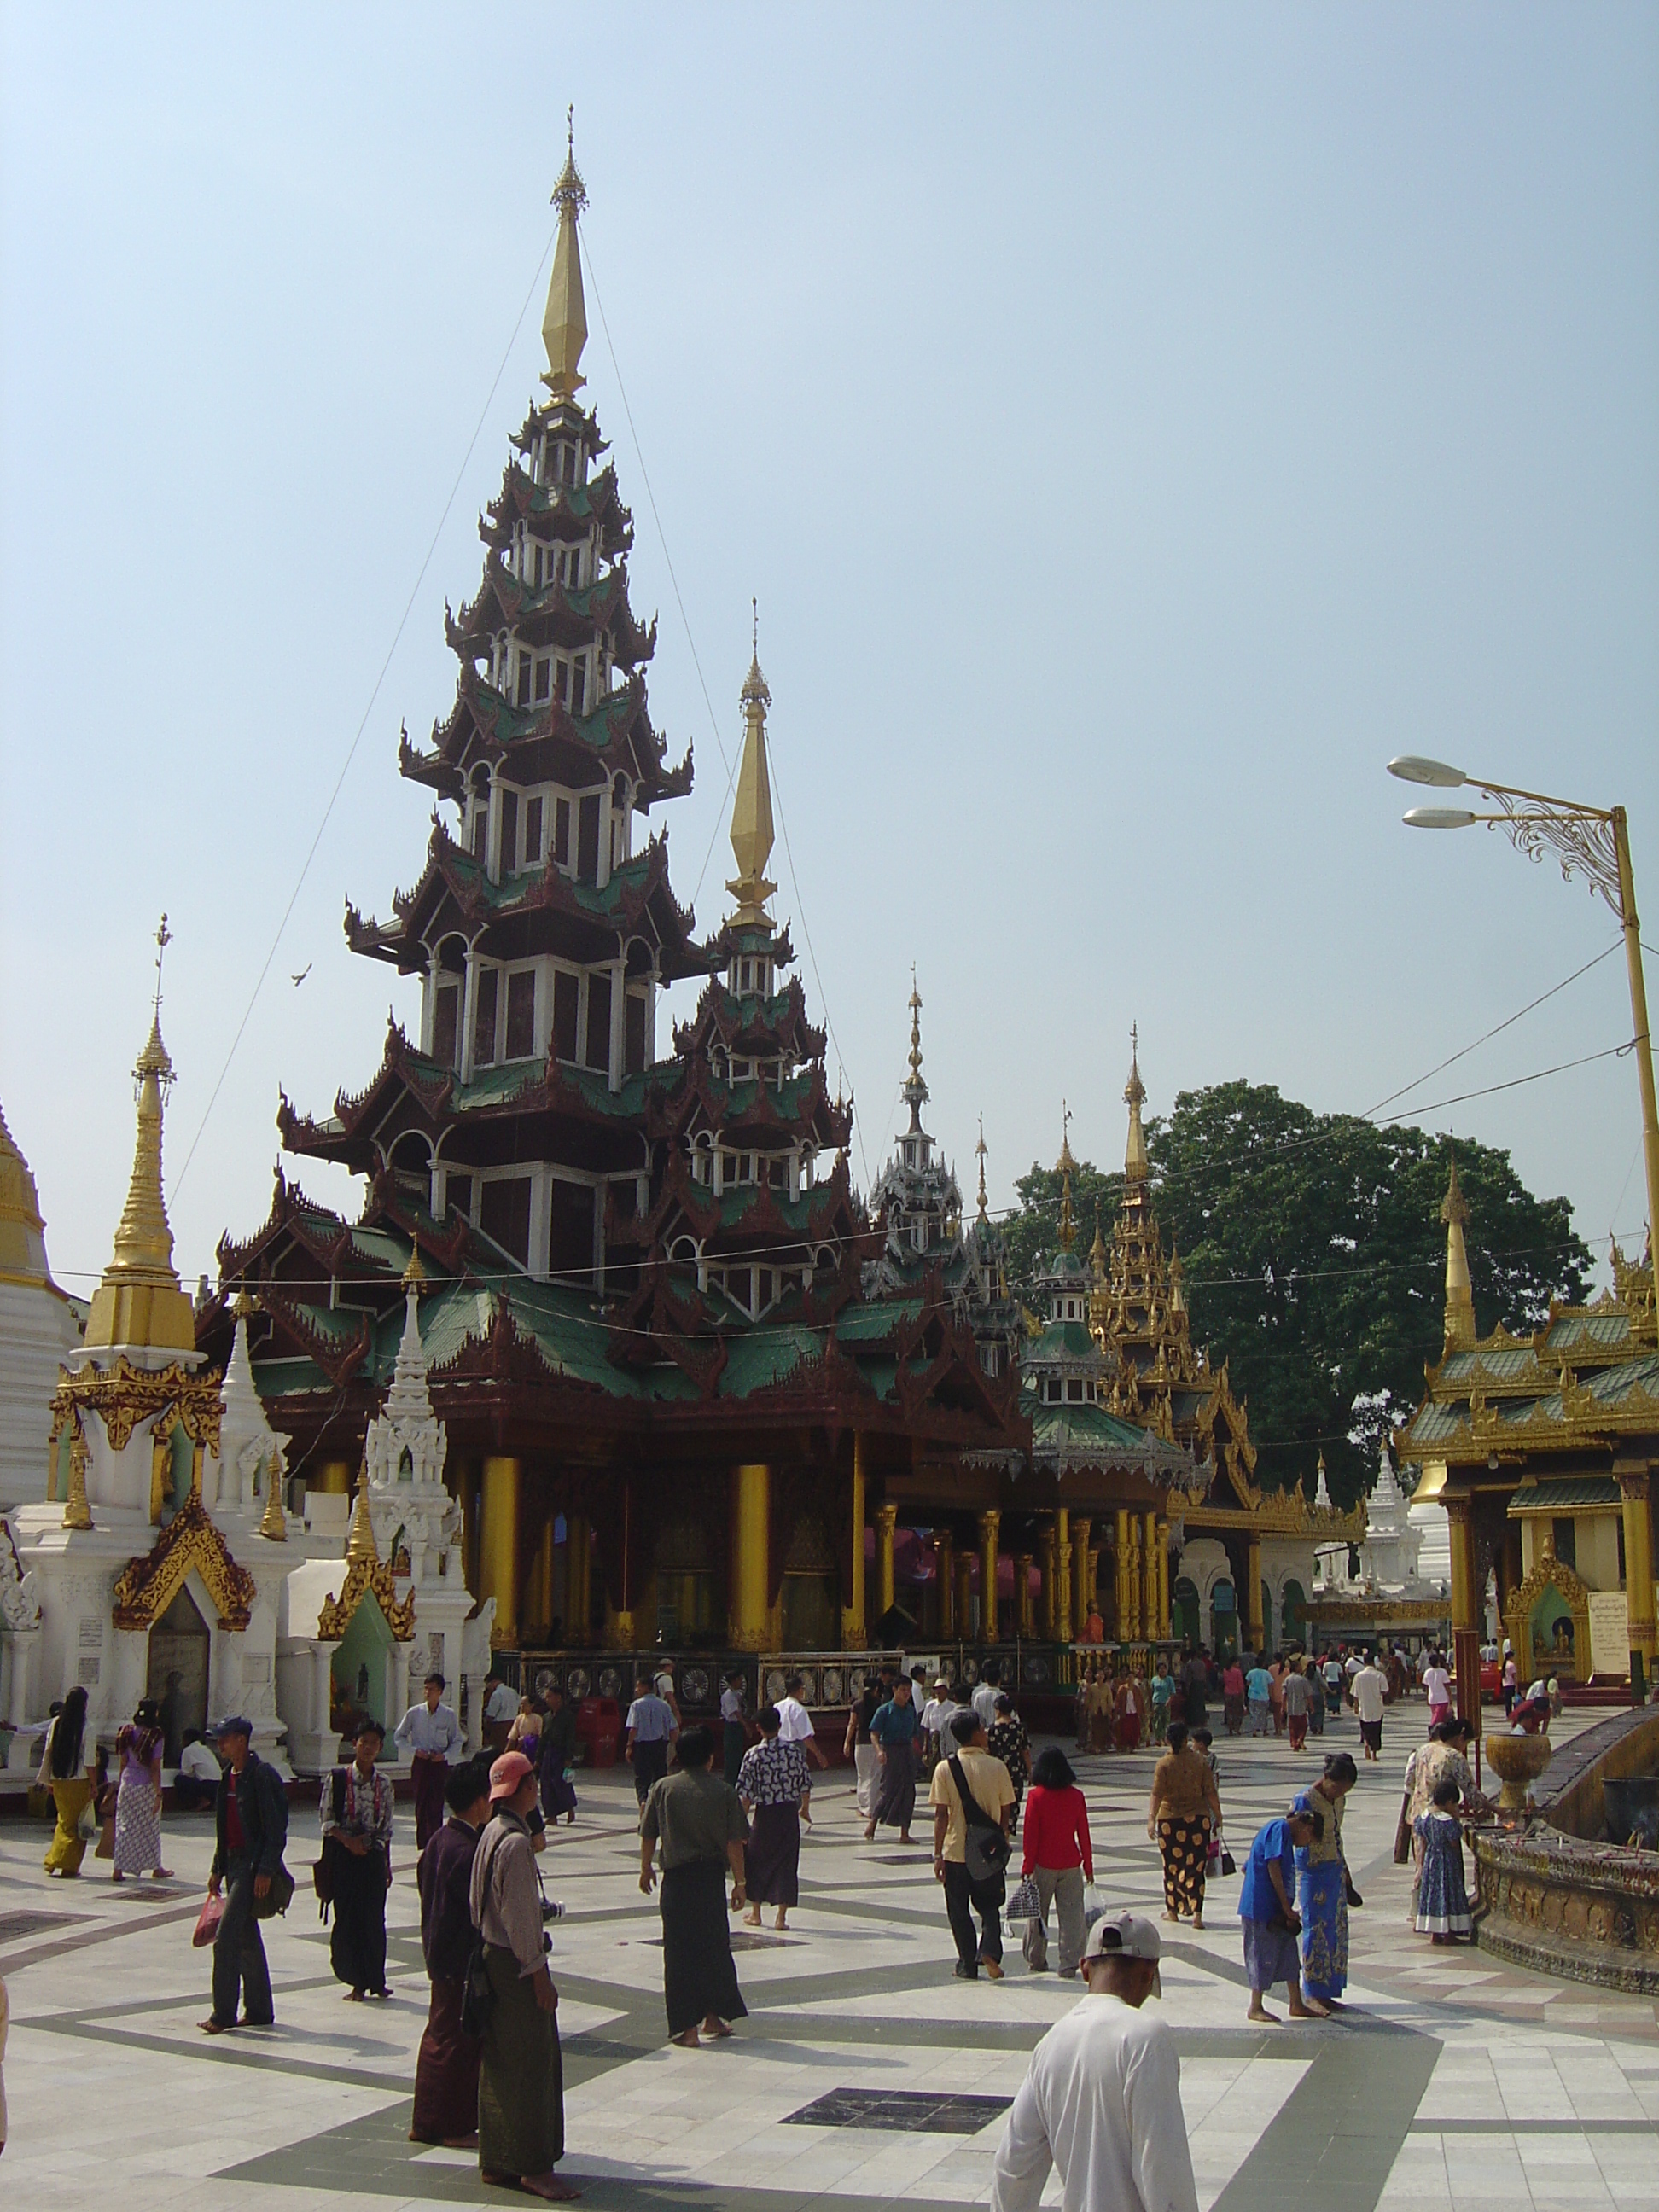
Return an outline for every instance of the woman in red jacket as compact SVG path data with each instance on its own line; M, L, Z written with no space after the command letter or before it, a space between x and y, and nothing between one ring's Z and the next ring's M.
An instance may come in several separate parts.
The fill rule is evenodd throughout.
M1085 1941L1084 1883L1094 1881L1092 1850L1085 1799L1068 1760L1057 1747L1049 1747L1036 1759L1024 1811L1023 1875L1034 1877L1040 1902L1040 1914L1027 1923L1022 1951L1030 1972L1047 1972L1047 1919L1051 1899L1057 1908L1061 1978L1076 1977Z

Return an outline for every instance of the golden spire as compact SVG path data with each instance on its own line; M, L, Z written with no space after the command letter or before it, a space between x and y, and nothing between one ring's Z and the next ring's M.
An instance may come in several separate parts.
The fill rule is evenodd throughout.
M43 1234L45 1224L40 1211L37 1188L28 1165L15 1143L0 1109L0 1279L46 1286L52 1281L46 1261Z
M579 366L587 334L577 219L587 204L587 196L574 157L574 106L568 111L568 156L550 200L559 210L559 226L542 333L550 366L541 377L556 400L570 400L585 380Z
M268 1464L266 1503L258 1534L268 1540L281 1542L287 1540L287 1528L281 1499L282 1470L278 1449L273 1446Z
M1072 1178L1076 1164L1069 1147L1069 1106L1062 1100L1063 1135L1061 1153L1056 1164L1056 1170L1063 1179L1058 1240L1063 1250L1070 1252L1075 1241L1075 1229L1072 1201Z
M160 1030L161 958L170 938L164 914L156 937L156 990L152 1030L133 1073L137 1087L137 1133L129 1191L115 1238L112 1256L92 1302L85 1340L89 1348L129 1346L192 1351L196 1348L192 1309L173 1265L173 1239L163 1197L161 1164L164 1096L175 1077Z
M1097 1200L1095 1207L1095 1235L1090 1255L1091 1265L1097 1282L1104 1283L1106 1277L1107 1249L1103 1240L1099 1205Z
M979 1133L975 1150L978 1164L977 1218L982 1224L988 1223L985 1164L988 1151L983 1134L982 1112L979 1117Z
M410 1256L401 1279L405 1288L414 1288L417 1293L428 1279L420 1261L417 1242L412 1244Z
M1169 1304L1171 1314L1183 1310L1184 1302L1182 1285L1184 1270L1176 1249L1172 1243L1169 1270L1170 1294Z
M1477 1337L1464 1230L1470 1212L1461 1189L1454 1152L1451 1157L1447 1192L1440 1209L1440 1219L1447 1226L1447 1251L1443 1352L1473 1346Z
M378 1563L379 1557L368 1504L367 1460L366 1456L360 1472L356 1502L345 1556L349 1565L362 1563L373 1565Z
M729 832L738 874L726 887L738 902L733 921L739 925L772 927L764 903L778 889L764 874L775 841L766 734L766 714L771 697L757 659L757 605L751 601L755 612L754 651L750 672L739 695L744 713L745 736Z
M1148 1175L1148 1162L1140 1110L1146 1096L1138 1069L1138 1024L1132 1024L1132 1070L1123 1095L1129 1109L1129 1126L1125 1163L1126 1180L1132 1183L1146 1182Z

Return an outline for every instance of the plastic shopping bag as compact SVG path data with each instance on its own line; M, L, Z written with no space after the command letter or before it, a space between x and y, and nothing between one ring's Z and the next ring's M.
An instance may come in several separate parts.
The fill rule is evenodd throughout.
M222 1896L210 1894L205 1898L196 1923L191 1940L193 1948L209 1948L214 1943L225 1908Z

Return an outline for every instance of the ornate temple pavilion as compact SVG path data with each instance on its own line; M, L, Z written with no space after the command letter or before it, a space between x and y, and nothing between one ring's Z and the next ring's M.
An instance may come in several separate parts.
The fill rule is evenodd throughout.
M823 1650L863 1644L891 1601L898 1512L927 1525L996 1480L963 1464L970 1449L1019 1458L1018 1376L988 1356L939 1251L866 1296L863 1273L890 1245L852 1192L846 1155L853 1109L828 1091L823 1030L810 1020L787 932L775 922L767 685L756 657L742 688L743 748L732 820L732 910L706 944L671 890L665 832L637 846L635 825L690 786L690 757L671 770L646 696L654 634L629 607L630 527L594 413L579 398L585 325L577 218L586 198L573 158L558 182L559 237L545 324L547 396L530 410L482 530L487 550L480 590L447 627L459 666L454 704L424 749L403 742L400 770L434 790L440 805L421 876L382 924L346 911L350 948L421 981L419 1025L389 1028L378 1071L319 1118L282 1103L278 1129L289 1152L340 1163L368 1182L361 1218L350 1223L304 1199L279 1169L269 1218L251 1237L222 1241L220 1295L200 1326L203 1348L224 1356L235 1295L253 1295L252 1368L307 1489L346 1490L396 1357L411 1257L429 1282L422 1317L433 1405L446 1430L468 1582L495 1604L495 1640L504 1647ZM665 986L707 977L694 1017L663 1040L657 1017ZM866 1528L873 1527L874 1605L866 1604Z
M1644 1262L1632 1265L1613 1248L1613 1288L1587 1307L1552 1303L1545 1325L1528 1336L1477 1333L1465 1234L1470 1214L1453 1164L1441 1215L1448 1233L1443 1356L1426 1369L1426 1396L1395 1442L1401 1459L1423 1470L1413 1502L1437 1500L1445 1506L1451 1535L1451 1598L1461 1711L1479 1713L1479 1647L1488 1586L1495 1580L1498 1611L1526 1677L1554 1674L1567 1681L1628 1680L1635 1698L1651 1683L1656 1649L1652 1475L1659 1462L1659 1345L1651 1243Z
M1121 1617L1146 1629L1154 1595L1164 1611L1163 1631L1224 1650L1259 1650L1306 1641L1305 1607L1312 1593L1316 1555L1334 1545L1359 1543L1367 1528L1364 1504L1343 1514L1323 1495L1309 1503L1299 1480L1294 1490L1265 1492L1253 1480L1256 1458L1245 1407L1231 1392L1226 1364L1212 1369L1205 1350L1194 1347L1178 1253L1165 1256L1152 1194L1142 1111L1146 1096L1135 1048L1123 1097L1129 1112L1123 1190L1109 1251L1097 1225L1088 1288L1088 1322L1093 1338L1111 1363L1112 1378L1104 1402L1118 1419L1146 1426L1188 1455L1201 1478L1187 1496L1171 1495L1166 1526L1116 1526L1117 1599ZM1173 1571L1169 1559L1172 1542L1180 1556Z

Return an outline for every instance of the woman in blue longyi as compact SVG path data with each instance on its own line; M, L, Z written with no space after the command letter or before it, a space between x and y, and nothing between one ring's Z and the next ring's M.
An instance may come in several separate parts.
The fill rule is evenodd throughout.
M1357 1780L1357 1770L1352 1756L1343 1752L1327 1758L1322 1779L1294 1800L1294 1810L1321 1814L1323 1833L1296 1850L1298 1910L1301 1920L1302 1986L1307 1997L1331 2006L1340 2000L1347 1979L1349 1906L1362 1903L1350 1877L1341 1840L1342 1802Z

